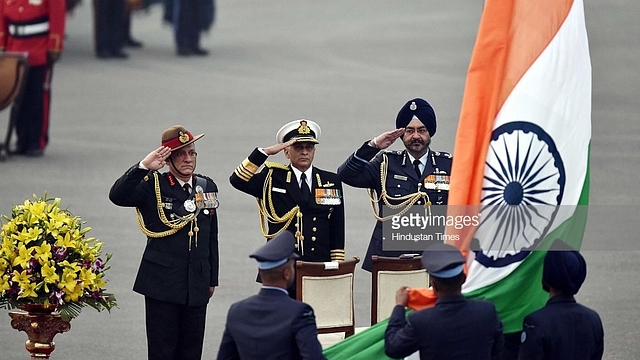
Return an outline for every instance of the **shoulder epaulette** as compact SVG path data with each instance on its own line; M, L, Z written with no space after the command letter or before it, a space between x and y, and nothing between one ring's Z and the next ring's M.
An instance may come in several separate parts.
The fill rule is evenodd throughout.
M270 162L268 161L264 163L264 166L270 168L274 168L286 170L290 170L288 165L283 164L274 162Z
M215 181L209 177L205 175L196 173L194 175L198 177L203 178L214 183L215 183Z
M392 150L386 149L381 151L384 152L382 153L389 155L394 155L399 156L397 155L402 155L403 151L401 150Z
M452 157L452 155L450 153L446 152L434 151L434 156L447 158L451 159Z

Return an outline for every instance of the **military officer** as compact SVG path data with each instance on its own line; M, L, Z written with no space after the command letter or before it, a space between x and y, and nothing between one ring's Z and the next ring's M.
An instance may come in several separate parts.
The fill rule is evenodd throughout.
M337 172L343 182L351 186L368 189L373 206L378 206L378 213L373 212L377 220L362 267L370 272L372 265L371 255L398 256L403 252L395 251L383 251L382 232L383 221L389 220L391 216L382 216L383 205L389 204L393 207L400 206L399 213L406 207L414 205L447 205L452 158L449 153L430 150L431 139L436 131L436 115L430 104L422 98L415 98L407 102L400 110L396 119L396 129L382 134L366 142L339 167ZM399 138L403 140L405 151L385 150Z
M116 205L136 208L139 226L147 237L147 241L133 289L145 297L146 327L149 359L178 360L200 360L202 351L205 329L206 307L218 283L219 257L218 249L217 186L209 177L195 173L197 154L194 143L205 134L194 135L182 126L176 124L162 133L162 146L148 154L144 159L130 168L115 182L110 191L109 198ZM158 173L166 164L169 168L168 172Z
M385 354L392 358L404 358L419 350L421 360L431 359L446 360L450 359L497 360L501 358L503 338L503 326L493 303L482 300L466 299L461 292L461 288L466 279L463 269L466 260L455 246L436 241L422 253L422 263L429 276L431 288L436 292L438 299L434 307L420 310L405 316L405 307L408 301L408 287L404 286L399 288L396 294L396 305L392 311L385 334Z
M258 203L260 221L264 236L269 240L286 229L294 233L297 240L296 248L301 260L314 262L343 261L345 256L344 247L345 238L343 189L342 184L337 174L320 169L312 165L321 130L317 122L302 119L289 122L278 131L276 136L277 144L263 148L257 148L238 166L230 177L230 182L233 187L255 197ZM266 161L268 157L283 151L290 164L282 164Z
M602 323L598 314L593 310L577 303L574 296L579 290L586 277L586 262L580 253L570 248L560 240L556 240L546 255L544 261L542 279L542 288L549 293L549 299L544 307L526 316L524 320L518 359L525 360L532 359L549 360L553 359L574 360L582 359L597 360L602 358L604 350L604 332Z
M53 66L60 56L63 49L66 9L66 2L58 0L0 0L0 51L15 52L26 52L28 56L29 69L21 101L15 105L16 117L17 153L35 157L42 156L48 143L49 116L50 106L50 94Z
M250 257L255 259L264 285L258 294L233 304L228 311L227 320L217 357L221 360L234 359L258 360L315 359L324 359L321 345L318 340L317 327L313 310L310 305L288 297L286 289L295 281L295 260L299 257L294 248L296 241L293 234L285 230L255 251Z

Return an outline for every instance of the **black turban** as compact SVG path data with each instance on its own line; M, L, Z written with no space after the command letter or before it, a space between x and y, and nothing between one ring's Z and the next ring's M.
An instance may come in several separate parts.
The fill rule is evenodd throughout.
M400 110L396 119L396 128L403 128L407 126L414 116L416 117L424 124L428 131L430 136L434 135L436 131L436 116L435 112L431 106L426 100L420 98L416 98L408 101Z
M583 257L578 251L565 249L561 250L554 250L558 242L558 239L547 253L544 260L543 274L542 279L545 284L558 290L568 295L573 295L578 292L586 277L586 263Z

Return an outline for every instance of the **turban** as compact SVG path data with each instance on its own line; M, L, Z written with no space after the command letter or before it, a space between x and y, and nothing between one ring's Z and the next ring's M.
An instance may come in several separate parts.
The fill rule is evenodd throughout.
M432 107L426 100L420 98L416 98L408 101L400 110L396 119L396 128L405 128L414 117L414 116L424 124L428 131L430 136L434 135L436 131L436 115Z
M559 243L558 239L544 257L544 263L542 280L546 285L554 288L568 295L573 295L578 292L586 277L586 262L580 253L572 249L556 250L552 249Z

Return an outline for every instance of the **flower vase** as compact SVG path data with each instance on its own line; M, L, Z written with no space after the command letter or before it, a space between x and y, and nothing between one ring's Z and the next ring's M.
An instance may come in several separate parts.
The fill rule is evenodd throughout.
M27 334L28 338L25 345L26 350L30 353L31 359L49 359L50 355L55 350L55 344L52 340L56 334L66 332L70 330L71 326L68 321L62 320L61 315L55 312L56 308L52 306L45 306L42 304L29 304L19 307L22 311L11 311L8 315L12 318L11 327L19 331L23 331Z

